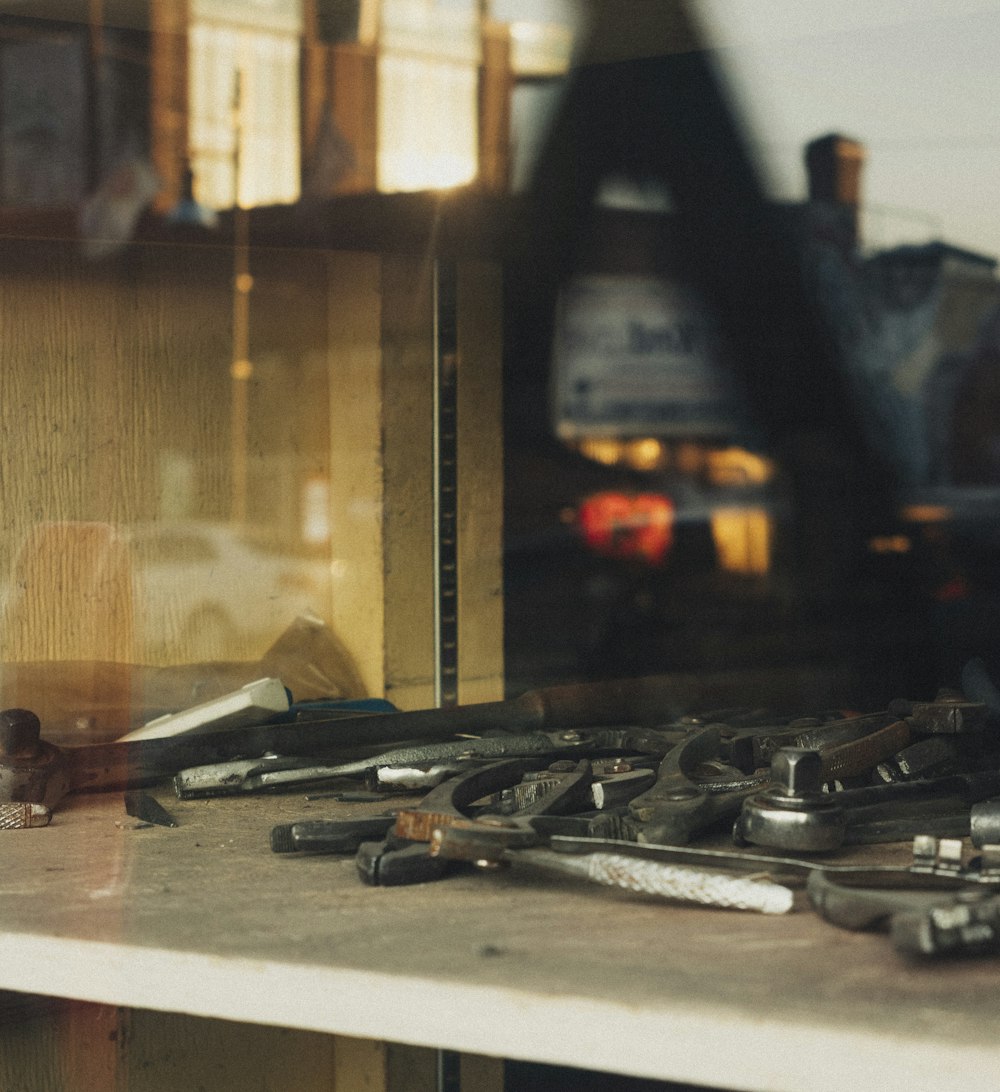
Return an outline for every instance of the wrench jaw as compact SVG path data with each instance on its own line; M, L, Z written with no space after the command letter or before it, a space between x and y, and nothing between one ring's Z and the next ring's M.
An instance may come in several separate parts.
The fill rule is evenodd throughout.
M629 799L626 820L640 841L665 845L683 846L688 844L694 836L737 814L744 799L759 787L758 781L744 777L739 770L726 767L724 776L703 778L703 771L709 766L718 767L721 736L720 726L712 724L696 730L686 735L667 750L658 767L654 785Z
M391 833L385 841L372 841L360 843L354 862L361 880L370 886L399 886L430 882L441 879L453 865L450 861L429 855L427 843L398 841Z
M539 845L543 840L530 819L502 819L497 816L488 819L468 820L458 820L434 831L430 841L430 852L432 856L451 860L475 863L500 863L508 850L530 848Z
M508 817L493 815L474 821L464 813L475 801L520 783L525 772L523 761L509 760L473 770L434 789L416 809L398 812L394 826L383 842L365 842L360 845L355 859L360 878L370 885L391 886L427 882L440 879L463 862L499 864L507 847L536 844L540 838L531 824L564 812L574 812L590 794L593 772L587 759L576 764L572 771L556 779L555 786L528 802ZM448 839L453 826L457 828L454 836Z
M721 820L734 817L744 802L746 794L738 793L713 794L705 790L692 787L692 791L682 794L679 790L673 798L668 798L653 808L637 807L632 810L632 817L639 820L638 841L660 845L683 846L689 844L693 836L712 827Z
M994 884L953 890L887 890L841 885L817 870L808 877L806 888L811 907L828 923L847 930L881 930L889 933L893 947L903 955L921 957L956 957L995 954L1000 946L1000 900Z
M628 805L629 817L637 825L639 840L669 845L686 845L694 834L724 815L733 794L712 795L706 786L695 781L691 775L700 764L715 759L719 751L720 733L718 727L710 725L689 735L668 751L660 763L654 785L631 800Z

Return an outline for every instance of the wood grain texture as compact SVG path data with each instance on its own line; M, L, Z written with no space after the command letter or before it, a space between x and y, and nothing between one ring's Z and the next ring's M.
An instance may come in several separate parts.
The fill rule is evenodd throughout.
M386 257L382 264L382 463L385 487L383 508L384 590L387 624L384 641L386 695L405 708L425 708L434 705L434 632L433 383L434 346L433 261L429 258Z
M6 443L0 487L0 581L9 613L0 634L0 662L80 659L160 664L209 659L256 661L294 616L274 618L282 590L259 586L251 571L222 615L206 594L198 608L179 568L177 594L151 595L146 556L125 534L135 527L191 523L226 524L233 512L234 437L245 437L238 454L248 493L238 506L249 530L295 545L306 482L330 482L327 587L313 596L308 607L335 626L373 695L390 688L404 705L428 705L432 694L432 608L431 377L433 337L430 259L253 248L249 349L254 370L245 384L245 419L237 430L231 417L230 338L232 251L225 246L134 246L100 266L86 264L69 243L0 241L0 303L5 335L0 350L0 432ZM499 277L494 269L470 266L462 289L460 336L470 361L459 392L467 425L460 440L469 496L463 501L468 663L461 668L478 693L497 685L501 670L497 596L500 546Z
M502 418L502 319L499 304L502 292L500 268L487 262L466 261L458 265L458 420L459 638L460 701L467 704L503 698L503 464L502 435L498 425Z
M378 256L362 254L332 254L327 258L330 295L328 306L329 427L331 511L331 553L335 561L331 609L333 625L349 644L368 693L381 694L384 686L383 634L385 619L382 572L384 547L382 447L381 268Z

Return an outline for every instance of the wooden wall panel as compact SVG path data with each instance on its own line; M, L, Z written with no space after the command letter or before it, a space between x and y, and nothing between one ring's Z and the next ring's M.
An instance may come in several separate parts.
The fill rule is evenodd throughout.
M458 426L459 632L459 701L467 703L503 698L503 509L502 436L497 426L502 414L502 365L501 272L491 263L470 261L458 264Z
M438 1092L438 1051L431 1048L284 1028L80 1002L56 1001L45 1012L37 999L26 996L21 1014L17 1011L16 995L9 995L0 1029L0 1087L6 1092L176 1092L180 1089L209 1089L213 1092L366 1092ZM459 1092L504 1092L504 1061L477 1055L458 1056Z
M329 412L332 556L334 560L331 605L332 623L347 641L368 693L381 694L384 683L383 635L385 624L385 605L382 586L384 528L382 519L383 485L381 462L381 263L377 256L362 254L330 254L327 261L330 290L328 321Z
M175 587L153 589L132 531L160 521L225 528L237 510L232 492L237 454L245 468L248 493L238 508L249 532L294 545L301 536L305 484L330 482L329 520L332 536L320 589L307 605L332 625L358 664L369 693L386 694L408 707L433 704L433 524L432 395L434 324L431 259L256 247L251 253L250 358L245 428L234 429L230 378L233 252L225 246L136 246L97 266L86 263L70 243L0 243L0 315L0 434L5 439L0 491L0 585L6 617L0 632L0 662L59 659L162 663L209 659L256 660L293 617L271 618L286 592L264 587L248 572L220 608L198 599L198 573L178 567ZM464 701L498 696L502 670L499 272L487 263L466 262L459 275L460 665ZM204 595L223 595L223 571ZM235 452L233 437L246 435L246 451Z
M414 258L388 257L382 263L382 427L384 488L384 588L387 623L384 639L386 696L407 709L434 705L434 665L433 444L432 439L434 330L432 262Z

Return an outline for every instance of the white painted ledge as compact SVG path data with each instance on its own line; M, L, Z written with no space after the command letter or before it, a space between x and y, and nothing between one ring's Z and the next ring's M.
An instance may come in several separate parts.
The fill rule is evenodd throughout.
M992 1091L1000 1085L998 960L920 965L900 960L883 936L839 933L805 910L778 917L676 907L575 885L540 886L520 874L469 874L414 888L365 888L350 861L270 854L266 840L271 824L331 813L331 807L295 796L181 803L160 795L182 824L177 829L132 829L116 797L81 799L58 813L51 828L3 833L4 867L0 876L0 987L125 1006L396 1041L716 1086L784 1092L843 1089Z

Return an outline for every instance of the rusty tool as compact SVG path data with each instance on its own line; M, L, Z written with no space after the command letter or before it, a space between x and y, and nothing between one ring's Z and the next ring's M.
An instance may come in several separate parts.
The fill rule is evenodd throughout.
M466 821L474 803L520 783L525 772L524 762L508 760L479 767L441 784L425 797L416 808L401 810L385 841L362 843L355 859L359 874L365 882L383 886L416 883L439 878L457 862L434 853L433 844L438 831ZM588 760L576 764L571 771L548 778L540 791L526 794L523 807L511 814L494 815L493 819L501 828L506 829L550 816L576 811L590 801L592 770ZM483 826L488 826L482 813L478 813Z
M30 709L10 708L0 712L0 802L41 804L51 809L66 795L70 786L66 757L59 748L40 739L40 720Z
M475 801L519 781L525 769L520 760L508 760L475 768L464 774L444 782L428 794L416 808L399 813L384 840L365 842L360 845L355 859L359 875L368 885L393 886L439 880L452 863L432 856L429 851L429 843L434 829L463 817Z
M430 852L432 856L458 861L482 862L499 860L507 850L545 845L555 835L583 838L635 839L637 829L628 816L628 801L646 789L655 776L652 770L631 770L615 773L610 771L625 763L618 762L606 768L583 761L579 763L555 763L547 771L539 772L535 781L524 780L512 790L516 807L496 806L484 809L471 819L460 816L435 826L430 832Z

